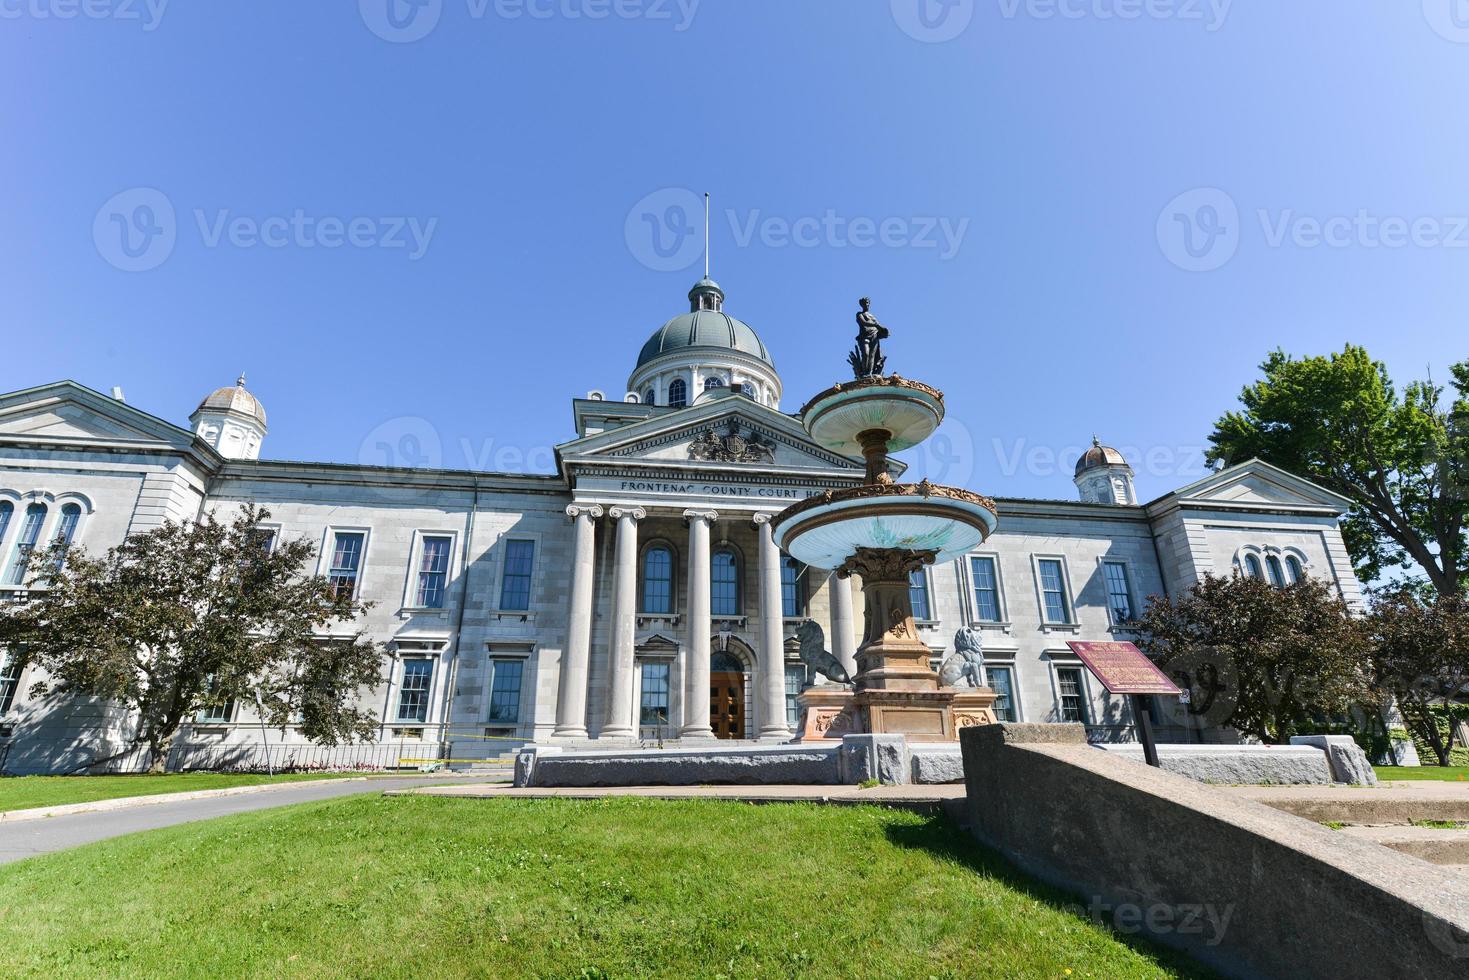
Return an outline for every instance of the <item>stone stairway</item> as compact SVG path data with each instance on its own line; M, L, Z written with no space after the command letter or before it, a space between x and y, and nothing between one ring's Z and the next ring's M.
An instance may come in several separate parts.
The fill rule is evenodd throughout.
M1342 833L1377 843L1439 865L1452 866L1469 866L1469 824L1452 829L1411 825L1399 826L1348 826L1340 828Z

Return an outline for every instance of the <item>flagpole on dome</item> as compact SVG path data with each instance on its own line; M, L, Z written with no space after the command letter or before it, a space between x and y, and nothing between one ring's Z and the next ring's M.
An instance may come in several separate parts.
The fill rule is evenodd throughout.
M705 250L704 254L705 264L705 270L704 277L707 281L710 277L710 212L711 196L709 192L705 192L704 196L705 210Z

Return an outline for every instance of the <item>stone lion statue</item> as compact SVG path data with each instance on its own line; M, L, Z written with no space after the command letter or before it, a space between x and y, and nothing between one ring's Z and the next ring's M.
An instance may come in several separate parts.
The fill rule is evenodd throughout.
M940 665L940 676L942 684L947 687L964 687L977 688L983 686L981 669L983 661L983 647L981 633L970 627L964 627L957 631L954 641L954 652L945 658Z
M813 674L820 674L832 681L842 684L851 684L851 678L839 659L826 649L824 632L819 624L811 620L805 620L797 629L796 634L799 641L799 656Z

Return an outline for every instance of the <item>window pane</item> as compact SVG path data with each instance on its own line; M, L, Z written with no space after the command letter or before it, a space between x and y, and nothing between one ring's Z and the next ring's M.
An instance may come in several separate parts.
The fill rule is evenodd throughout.
M987 683L996 692L997 697L993 705L993 710L998 721L1015 722L1017 718L1013 696L1013 675L1010 667L986 667L985 671Z
M1044 600L1046 622L1061 623L1069 622L1069 607L1065 595L1061 561L1053 559L1042 559L1038 561Z
M426 722L433 667L432 661L425 659L404 660L403 678L398 707L398 722Z
M229 723L232 719L236 702L232 699L220 704L206 706L200 714L199 719L201 723Z
M9 711L13 703L19 684L21 669L18 663L11 662L8 656L0 655L5 661L4 668L0 672L0 714Z
M668 403L670 407L684 407L687 403L687 384L681 379L677 379L670 383L668 391Z
M664 614L671 614L673 606L673 561L671 551L667 548L659 546L651 548L644 555L644 579L642 609L645 613Z
M667 725L669 721L669 698L671 665L665 662L642 662L641 669L640 726L660 726Z
M719 377L710 377L705 379L703 388L707 391L722 388L724 387L724 382Z
M1259 560L1253 555L1245 555L1245 562L1246 572L1249 577L1257 579L1263 578L1262 570Z
M909 589L914 618L918 620L931 620L928 593L927 578L924 569L916 569L909 574Z
M801 723L798 716L797 697L806 684L806 672L804 666L787 666L785 670L785 682L787 726L793 730Z
M527 540L512 540L507 542L500 608L504 610L528 610L530 606L530 596L535 543Z
M1056 673L1060 698L1061 721L1087 724L1083 691L1084 691L1080 668L1059 668Z
M523 666L521 660L494 660L493 665L493 676L490 703L489 720L495 722L518 722Z
M353 533L339 532L335 537L332 561L329 572L329 577L336 595L349 597L355 594L365 536L361 533Z
M1278 588L1284 587L1285 583L1283 572L1280 560L1276 556L1272 555L1267 557L1266 562L1266 566L1268 570L1271 584Z
M737 560L733 551L721 550L714 553L711 560L711 614L718 616L738 616L740 609Z
M27 574L27 562L38 541L47 511L45 504L33 503L27 507L24 518L11 559L11 563L4 580L6 585L23 585Z
M656 400L656 396L655 389L650 388L645 391L643 398L643 403L647 405L653 405Z
M1299 560L1293 556L1286 557L1286 566L1290 574L1290 581L1293 583L1301 581L1304 577L1303 568Z
M970 559L974 585L976 617L982 622L1000 622L997 578L995 568L995 560L990 557L974 557Z
M788 556L782 558L781 569L782 613L784 617L798 617L802 615L804 604L801 586L801 567L795 559Z
M8 501L0 501L0 543L4 543L3 542L14 512L14 507L12 503Z
M417 586L414 605L424 608L443 608L446 594L447 574L450 557L451 538L439 536L427 537L423 539Z
M1132 606L1125 566L1117 562L1104 562L1103 567L1108 596L1108 603L1111 622L1115 625L1122 625L1132 621Z

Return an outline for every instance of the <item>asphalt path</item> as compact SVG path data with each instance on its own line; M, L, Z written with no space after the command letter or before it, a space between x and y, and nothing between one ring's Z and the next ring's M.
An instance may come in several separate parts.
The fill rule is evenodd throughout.
M145 804L121 809L90 812L0 824L0 864L7 863L118 836L217 817L358 794L464 781L464 777L406 777L337 780L229 796Z

